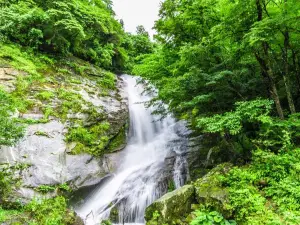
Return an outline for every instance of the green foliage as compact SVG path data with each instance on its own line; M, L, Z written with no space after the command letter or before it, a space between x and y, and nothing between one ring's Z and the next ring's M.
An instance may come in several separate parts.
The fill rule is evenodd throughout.
M236 225L236 222L231 220L227 220L219 213L215 211L209 212L195 211L194 213L196 217L190 224L191 225L209 225L213 224L228 225Z
M157 33L156 38L160 45L153 53L143 57L142 61L138 62L133 71L154 84L159 91L156 105L161 101L168 104L170 109L179 117L190 120L193 127L197 126L197 119L204 117L212 117L212 123L220 118L213 115L227 113L222 123L228 123L232 128L227 127L234 133L239 132L240 128L239 118L231 113L237 102L244 102L259 98L265 99L270 98L274 101L278 115L282 118L289 112L294 113L300 106L298 101L299 79L299 52L300 46L297 38L299 35L295 28L299 25L299 11L295 9L300 6L297 0L277 1L255 0L247 1L213 0L177 1L167 0L162 3L160 10L160 17L155 26Z
M109 72L105 72L103 77L97 79L97 84L100 88L105 89L114 90L116 87L116 79L115 75Z
M127 137L126 136L126 131L127 127L126 125L121 128L119 132L115 137L111 138L109 143L108 148L109 152L117 151L124 147L126 144Z
M200 118L198 121L198 127L203 129L204 132L213 133L221 133L223 134L228 133L232 135L235 135L241 132L243 127L243 123L247 122L250 123L254 123L261 122L265 121L270 112L272 108L272 101L266 100L254 100L256 101L242 102L237 102L236 105L237 106L235 112L228 112L223 115L216 115L212 117L204 118Z
M57 197L50 199L37 199L33 200L27 205L17 210L9 210L0 208L0 222L6 224L25 224L38 225L42 224L47 225L72 225L75 221L75 214L67 209L67 203L64 197Z
M288 224L298 224L300 220L299 213L300 201L299 194L299 162L300 152L298 148L293 150L276 154L269 151L258 150L254 152L252 164L242 167L236 167L229 172L226 176L220 178L223 186L227 188L229 192L229 202L226 207L234 212L234 216L237 222L243 224Z
M8 169L2 169L1 167L0 174L0 200L1 202L2 198L4 198L10 193L11 189L11 181L10 176L12 175L6 170Z
M136 35L128 33L126 33L124 38L123 40L122 47L125 48L128 55L128 59L126 63L126 66L125 71L128 72L132 72L133 66L138 63L140 63L144 56L146 55L154 52L154 45L151 41L148 34L143 26L138 26L137 29L137 33Z
M78 154L84 152L97 156L101 156L104 152L104 149L108 146L109 142L109 137L107 136L107 132L110 128L110 124L108 122L104 122L92 126L90 127L85 127L81 126L73 128L70 129L65 139L69 142L75 142L77 146L73 150L73 154Z
M45 193L51 192L55 190L55 187L47 185L42 185L37 188L36 189L38 192Z
M49 91L43 91L37 94L36 95L35 97L40 100L43 101L48 101L50 100L55 96L54 93L53 93Z
M27 205L26 204L25 211L29 213L31 218L31 224L35 224L56 225L71 224L74 219L74 213L71 212L67 210L67 203L64 197L57 197L56 198L50 199L38 200L34 200Z
M73 91L68 91L67 89L61 88L58 91L57 95L60 100L62 101L60 106L58 110L59 110L59 116L63 121L67 119L67 115L70 113L76 113L81 111L82 109L83 103L82 96L79 94Z
M56 186L45 185L41 185L38 187L34 189L39 192L46 194L45 193L57 191L58 190L66 192L70 192L71 190L71 189L68 184L64 183L65 184L54 185Z
M112 224L109 220L105 220L101 222L101 225L112 225Z
M18 69L21 71L26 72L31 75L40 76L39 72L44 72L47 68L50 64L50 66L54 63L53 59L49 58L48 56L42 55L37 55L33 54L32 50L27 48L20 48L20 46L11 44L4 44L0 42L0 58L2 58L8 61L10 65L14 68Z
M223 207L228 209L238 224L249 224L254 225L299 224L299 182L298 148L300 144L299 129L299 90L300 86L299 73L300 69L299 18L300 1L294 0L279 1L255 0L244 1L218 0L205 0L183 1L165 0L160 6L160 17L155 26L157 32L156 39L160 45L155 48L154 52L143 56L135 65L133 71L154 85L158 90L158 95L150 104L158 106L158 113L166 113L170 110L179 118L188 120L191 128L198 134L203 134L205 142L210 142L209 149L229 155L227 160L242 164L246 162L249 165L234 168L229 174L222 179L223 186L229 194L229 203ZM208 219L200 210L199 218ZM208 213L219 209L207 209ZM207 224L217 223L210 219ZM164 105L169 105L166 112Z
M16 217L19 213L18 211L14 210L4 210L4 209L0 207L0 222L2 223L10 219L11 218Z
M0 145L10 145L14 144L17 140L23 136L24 130L23 126L14 122L14 119L10 117L15 113L16 107L16 100L10 95L4 91L0 89Z
M120 54L122 50L120 46L123 33L120 23L114 19L114 14L111 9L107 8L107 4L103 1L98 1L88 2L84 0L60 1L42 1L36 0L30 1L23 0L1 5L0 12L0 40L16 42L24 46L28 46L36 50L40 50L52 53L58 53L64 55L72 54L83 59L90 61L108 69L119 70L125 65L117 63L123 61L124 54Z

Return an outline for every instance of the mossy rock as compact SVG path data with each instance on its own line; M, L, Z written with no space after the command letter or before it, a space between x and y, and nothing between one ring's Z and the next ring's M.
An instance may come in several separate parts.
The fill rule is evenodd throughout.
M120 130L118 134L111 139L110 140L108 147L107 146L108 152L116 152L121 150L125 148L127 143L127 133L128 127L127 122Z
M110 221L111 221L115 223L117 223L119 219L119 211L117 207L113 207L110 212L109 222Z
M194 184L196 192L196 199L198 203L206 207L217 211L222 213L226 218L231 216L232 214L231 210L227 209L226 206L228 202L228 196L229 194L226 188L222 187L219 179L217 178L221 175L227 174L230 170L232 168L232 164L226 163L217 166L213 169L206 175L202 178L198 179Z
M169 193L168 193L161 198L156 201L152 204L146 209L145 218L147 222L146 225L171 224L178 224L176 221L180 218L191 212L191 206L195 199L195 190L193 185L186 185L181 188Z

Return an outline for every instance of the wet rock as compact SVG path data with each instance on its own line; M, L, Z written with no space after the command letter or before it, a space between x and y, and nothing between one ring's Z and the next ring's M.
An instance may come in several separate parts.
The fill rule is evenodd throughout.
M70 225L84 225L84 222L82 218L76 214L75 215L75 219L73 223Z
M224 164L218 165L217 167L213 169L206 175L202 178L198 179L194 184L196 192L196 199L199 204L212 208L217 211L221 213L227 218L229 218L232 214L231 210L230 210L226 208L226 204L228 201L228 192L226 188L222 187L218 178L218 176L223 174L223 175L228 173L232 167L232 164L226 163Z
M162 224L176 224L175 220L182 217L187 214L191 212L191 206L195 198L194 193L195 195L194 185L186 185L181 188L167 194L162 197L149 206L146 210L145 218L147 222L147 225Z

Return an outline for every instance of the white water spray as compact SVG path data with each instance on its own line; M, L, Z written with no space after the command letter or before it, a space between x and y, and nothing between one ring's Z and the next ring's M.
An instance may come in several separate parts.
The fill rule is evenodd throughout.
M115 174L109 181L102 185L87 198L77 211L80 216L85 219L86 225L93 225L100 224L100 221L109 218L111 210L118 209L118 224L144 224L144 215L146 207L164 194L168 190L167 178L169 172L174 179L176 189L185 183L184 173L186 164L184 156L182 156L182 138L177 135L175 131L176 122L172 117L168 117L162 120L152 114L153 109L145 107L141 102L149 101L152 97L141 94L144 90L143 85L137 85L136 78L126 75L123 78L127 84L130 118L130 135L127 147L124 150L124 156L121 160L120 165ZM174 160L171 170L167 171L166 159L170 157L172 151Z

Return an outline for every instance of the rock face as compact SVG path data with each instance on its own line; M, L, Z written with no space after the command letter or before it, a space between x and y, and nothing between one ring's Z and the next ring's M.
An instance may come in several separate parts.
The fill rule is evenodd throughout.
M33 121L33 124L27 126L24 138L15 145L10 147L4 146L0 146L0 167L5 164L19 168L14 170L15 177L21 180L21 184L16 189L12 197L30 200L35 196L39 195L38 188L45 185L54 187L63 184L67 184L73 191L98 184L106 177L113 173L118 164L120 155L118 151L125 147L126 141L126 126L129 117L127 99L126 93L124 93L124 83L121 78L117 78L116 89L105 91L105 95L97 84L97 80L87 77L74 76L78 79L77 84L64 78L57 84L46 84L40 87L31 87L29 99L35 103L34 107L25 113L17 113L16 117ZM110 126L106 134L112 143L118 137L118 142L108 147L107 153L99 157L94 157L86 153L70 154L72 150L76 147L77 143L67 143L66 138L68 130L81 124L87 126L96 125L104 120L109 122ZM82 105L82 112L67 112L67 117L63 120L59 118L52 116L46 121L42 121L45 117L43 110L39 110L42 107L52 108L55 112L55 107L60 104L59 94L55 94L54 98L50 100L44 101L36 97L41 91L53 93L58 93L61 88L66 89L70 92L79 94ZM6 90L13 91L17 76L25 76L26 74L8 67L4 67L0 69L0 85L4 86ZM92 108L96 113L85 113ZM56 192L47 194L54 196ZM99 115L103 115L100 119Z
M22 76L26 76L26 73L19 71L10 67L11 66L5 65L0 65L0 83L1 87L3 87L6 91L10 92L14 90L15 89L15 85L17 77L17 76L22 75Z
M193 185L186 185L181 188L167 194L160 198L147 208L145 218L147 221L147 225L162 224L174 224L176 218L179 218L187 214L191 211L191 205L194 201L195 198L194 187Z
M178 147L179 146L186 149L180 149L179 154L186 158L186 170L187 168L186 175L187 173L186 180L189 181L194 181L199 178L203 177L206 174L215 166L225 161L222 157L217 149L210 147L214 145L205 143L208 141L204 136L200 135L198 136L194 134L188 129L186 124L178 123L176 129L177 133L180 137L184 137L185 143L179 143ZM178 156L178 151L176 153Z
M64 140L65 126L58 121L52 121L45 124L30 125L27 129L27 132L23 140L20 141L16 146L10 147L1 147L0 163L21 164L28 165L28 168L24 169L21 174L22 180L22 190L24 193L24 188L35 188L44 185L54 185L68 183L74 190L86 186L93 185L100 182L102 178L113 171L117 162L117 154L109 154L99 159L94 158L90 155L87 154L73 155L66 154L67 146ZM39 133L43 133L43 135L39 135ZM25 196L30 198L33 196Z

